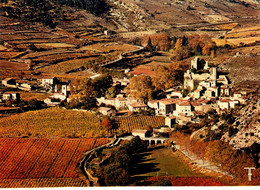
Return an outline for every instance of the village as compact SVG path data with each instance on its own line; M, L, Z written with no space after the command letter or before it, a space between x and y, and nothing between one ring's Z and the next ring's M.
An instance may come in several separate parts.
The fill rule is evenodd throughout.
M156 115L162 115L170 118L174 118L175 122L180 124L184 124L188 122L198 122L199 116L212 109L216 110L218 114L223 110L228 110L240 104L245 104L247 99L247 91L236 92L231 96L231 86L227 76L218 74L217 67L210 67L208 62L206 62L196 57L191 61L191 69L187 70L184 76L184 87L179 86L175 88L167 89L165 92L166 98L158 100L151 100L146 103L138 101L135 97L126 97L125 88L129 83L129 79L126 77L122 79L113 78L113 87L115 87L117 93L115 98L109 98L103 97L97 98L98 105L109 105L114 107L114 109L104 106L99 108L99 112L108 116L116 116L116 113L121 114L128 111L133 112L138 112L141 110L147 111L148 108L153 109ZM49 93L51 95L43 102L48 106L57 106L63 101L70 101L70 83L61 82L55 77L47 76L37 80L31 81L25 79L22 83L16 81L15 79L9 78L2 80L2 84L6 87L27 91L32 91ZM2 106L5 101L9 100L13 103L20 100L19 91L8 91L3 93L1 98ZM184 95L184 90L180 89L189 89L189 94Z
M215 110L217 114L221 114L223 112L234 108L238 105L245 105L248 100L247 92L243 91L239 92L235 92L231 95L232 86L226 75L219 74L217 67L211 67L207 61L196 57L191 61L190 68L184 73L184 85L169 89L163 92L167 98L150 100L146 103L135 98L136 97L126 96L125 88L129 85L129 78L125 77L122 79L113 78L113 83L112 85L115 89L115 98L108 98L104 96L96 98L99 107L96 111L108 117L123 116L132 113L142 113L142 111L152 111L156 115L165 116L165 125L172 128L174 124L184 125L188 123L199 123L206 113L209 111ZM45 76L45 77L33 80L29 80L23 79L22 82L16 81L15 79L9 78L2 80L2 85L8 88L21 90L24 91L32 91L40 93L48 93L49 97L44 100L41 104L43 108L53 106L58 106L63 102L70 102L71 92L70 93L71 86L70 82L61 82L55 77ZM7 91L1 94L1 105L7 107L0 109L6 111L18 104L20 100L20 96L19 91ZM184 95L185 89L189 90Z

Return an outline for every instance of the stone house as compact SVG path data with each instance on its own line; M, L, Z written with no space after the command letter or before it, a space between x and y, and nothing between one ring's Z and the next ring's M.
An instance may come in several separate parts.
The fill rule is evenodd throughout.
M220 89L220 96L230 96L230 88L224 85L225 86L221 86Z
M192 117L190 116L185 115L184 113L180 113L176 121L178 124L183 125L187 124L188 122L192 122Z
M126 98L121 97L117 97L116 99L115 97L115 106L117 109L121 108L129 106L128 105L128 99Z
M98 112L99 112L104 115L111 117L114 117L116 115L116 111L111 108L104 107L100 107L98 110Z
M17 100L15 101L20 100L20 94L16 92L8 91L10 92L7 92L3 93L3 100Z
M165 120L165 125L170 127L171 129L173 126L176 122L176 117L172 116L168 117L166 117Z
M233 94L233 98L236 99L238 99L242 97L242 94L238 92L237 92Z
M235 108L236 105L239 105L240 102L238 100L224 99L220 99L218 102L218 104L219 108L223 110L223 109L227 109L227 110L231 108Z
M196 57L191 61L191 69L187 70L184 75L184 87L185 89L189 89L191 91L195 90L192 94L193 97L197 99L201 97L214 97L225 96L229 96L230 90L228 86L229 82L226 76L224 75L220 75L217 71L217 67L209 67L208 63L203 60L199 60L199 59L200 58ZM198 90L196 92L196 89L200 89Z
M221 99L223 100L219 100L217 103L220 109L225 110L223 109L227 109L227 111L230 107L230 106L229 102L232 100L225 99Z
M190 102L188 101L179 101L181 102L177 102L176 107L176 114L178 115L183 114L185 116L191 116L192 114L192 107Z
M176 110L176 102L178 102L178 100L176 99L161 99L163 100L159 100L159 111L158 109L159 114L166 115L168 115L172 113Z
M199 99L202 95L202 91L204 90L201 89L196 89L193 94L193 96L195 99Z
M110 105L115 106L115 98L111 98L101 97L102 98L97 98L97 101L99 105L103 103L107 105Z
M44 104L45 102L47 105L48 106L56 106L60 104L61 102L61 100L60 99L56 99L52 97L50 97L44 100Z
M56 83L57 78L56 77L47 76L43 77L41 80L40 78L41 84L42 86L47 87L51 86Z
M205 96L208 97L218 97L219 95L219 88L217 87L211 87L207 88L207 90L205 92Z
M133 103L129 105L128 106L129 111L136 112L140 111L141 110L145 110L145 112L148 108L148 106L146 104L142 103Z
M31 91L32 89L32 85L31 85L27 83L21 83L17 85L19 89L26 91Z
M235 106L239 105L240 102L237 100L232 100L229 102L230 108L235 108Z
M168 94L167 97L168 98L183 98L183 95L181 91L174 91L172 92L170 93L172 94Z
M145 138L147 136L148 132L147 130L137 129L133 129L132 131L132 135L135 136L139 136L141 138Z
M147 104L149 107L154 109L156 113L158 113L159 107L159 100L150 100L150 102L149 100Z

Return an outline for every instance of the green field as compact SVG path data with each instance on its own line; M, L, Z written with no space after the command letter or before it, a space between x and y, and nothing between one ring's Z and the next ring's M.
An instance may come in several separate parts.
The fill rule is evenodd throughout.
M201 177L204 175L195 172L190 169L181 159L183 155L179 152L172 152L168 147L164 147L163 146L155 148L145 153L144 153L137 166L135 170L136 175L135 176L164 176L183 177Z

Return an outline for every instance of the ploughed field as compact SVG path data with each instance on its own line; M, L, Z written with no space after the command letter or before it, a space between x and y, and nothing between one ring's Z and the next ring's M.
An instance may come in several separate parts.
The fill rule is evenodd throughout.
M108 139L104 138L69 139L49 139L45 138L41 139L11 138L2 138L0 141L0 188L27 187L52 187L75 186L83 187L88 185L88 181L80 179L76 168L78 163L82 159L83 153L108 142Z

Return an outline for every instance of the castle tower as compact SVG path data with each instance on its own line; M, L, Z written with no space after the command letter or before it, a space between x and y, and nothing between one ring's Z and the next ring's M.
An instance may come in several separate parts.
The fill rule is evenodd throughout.
M57 92L58 90L58 85L56 83L54 87L54 92Z
M62 85L62 92L66 97L67 95L67 85Z
M197 71L198 67L198 63L199 59L200 58L196 57L192 60L191 61L191 68L195 68Z
M209 68L208 61L206 61L204 68L204 70L208 70Z
M216 67L212 67L211 70L210 74L211 72L210 78L213 80L217 80L217 68Z

